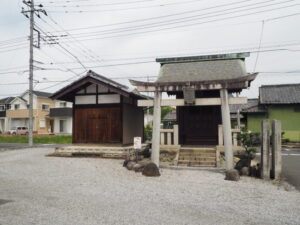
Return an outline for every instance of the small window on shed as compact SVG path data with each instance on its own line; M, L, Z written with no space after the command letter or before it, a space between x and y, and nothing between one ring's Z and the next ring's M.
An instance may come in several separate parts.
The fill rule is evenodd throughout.
M14 107L15 111L16 110L20 109L20 104L15 104Z

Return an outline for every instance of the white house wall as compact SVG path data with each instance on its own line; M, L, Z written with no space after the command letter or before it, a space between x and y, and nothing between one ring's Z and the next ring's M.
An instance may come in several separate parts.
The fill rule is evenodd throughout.
M66 101L57 101L56 99L55 104L55 108L62 108L60 105L61 102L65 102ZM71 108L72 108L72 105L74 105L70 102L66 102L66 106L66 107Z
M15 110L15 106L13 105L20 105L19 109L27 109L27 105L26 102L25 102L22 100L18 98L16 98L12 101L11 106L11 110Z
M35 95L33 95L33 109L37 109L37 96ZM22 96L21 97L25 100L26 100L29 105L29 93L27 92ZM27 105L26 108L27 110Z
M54 134L58 135L61 134L59 135L66 134L72 134L72 118L70 117L56 117L54 120ZM66 131L62 133L60 131L60 120L65 120L66 122Z

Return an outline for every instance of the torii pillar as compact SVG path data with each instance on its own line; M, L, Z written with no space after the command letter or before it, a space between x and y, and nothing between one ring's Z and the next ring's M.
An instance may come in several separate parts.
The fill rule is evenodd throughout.
M152 140L152 144L151 161L157 165L157 167L159 167L160 147L160 134L161 114L161 98L162 94L161 92L156 90L154 94L154 116L153 121Z
M228 95L228 90L226 89L221 89L220 92L221 102L222 120L223 128L224 142L224 146L226 169L227 170L233 169L233 158L232 139L232 133L231 126L230 113Z

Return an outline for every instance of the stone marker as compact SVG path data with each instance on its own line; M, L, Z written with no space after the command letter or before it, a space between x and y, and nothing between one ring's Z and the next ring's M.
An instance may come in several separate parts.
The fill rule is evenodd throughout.
M126 168L129 170L132 170L135 164L135 162L131 161L130 160L127 164Z
M269 120L262 120L261 125L261 138L262 142L261 147L261 168L260 173L261 171L260 177L263 179L270 179L270 170L271 166L270 153L270 139L269 124Z
M243 167L240 171L240 175L243 176L248 176L249 174L249 167Z
M136 172L142 172L144 168L144 166L138 163L133 166L133 170Z
M142 174L145 176L160 176L159 168L157 167L155 163L151 162L147 164L144 168Z
M235 169L229 169L231 170L227 170L225 173L225 180L235 181L239 181L240 177L239 172Z
M126 167L129 161L130 163L130 160L128 159L126 159L123 163L123 167Z
M272 123L272 167L271 174L273 179L277 180L281 178L282 166L282 161L281 142L281 121L275 120L273 120Z

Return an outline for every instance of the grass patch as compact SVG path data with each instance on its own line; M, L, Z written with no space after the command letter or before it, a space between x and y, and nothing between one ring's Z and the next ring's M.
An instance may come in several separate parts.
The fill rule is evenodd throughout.
M57 136L51 135L48 136L36 136L33 138L33 142L35 143L44 144L71 144L72 142L72 136L60 135ZM28 141L28 137L26 136L0 136L0 143L27 143Z

